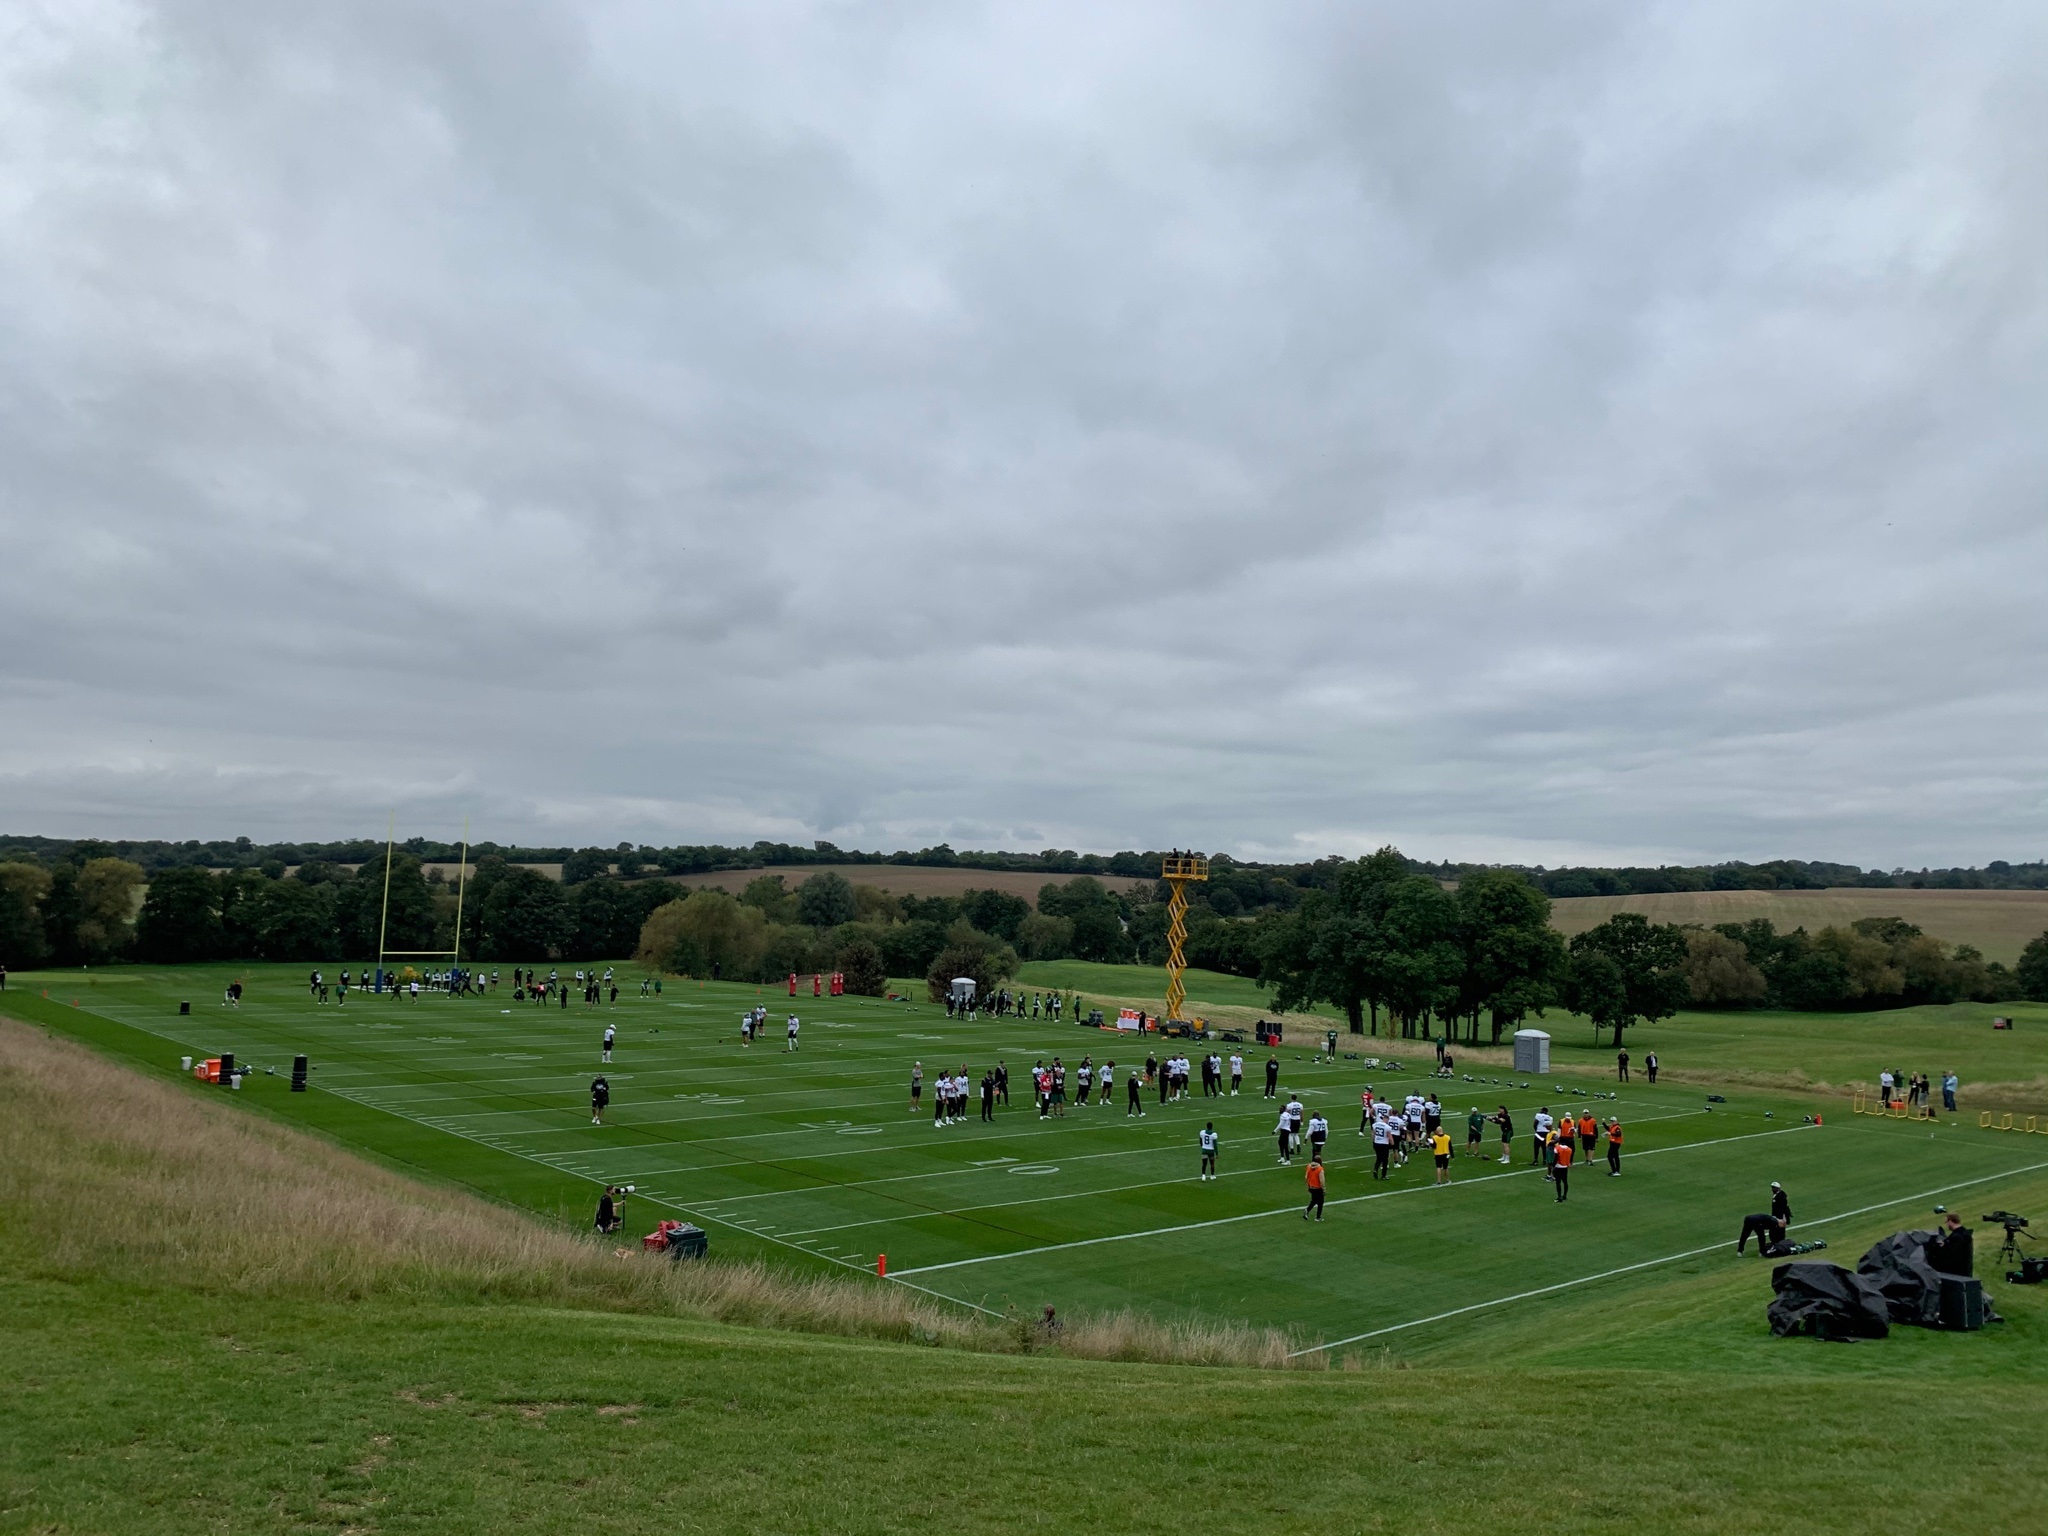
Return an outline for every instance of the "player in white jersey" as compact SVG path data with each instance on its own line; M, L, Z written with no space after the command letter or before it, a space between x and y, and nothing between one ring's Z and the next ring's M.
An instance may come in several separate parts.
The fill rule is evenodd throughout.
M786 1035L786 1052L795 1052L798 1048L798 1035L801 1021L797 1015L788 1015Z
M1290 1157L1299 1150L1305 1117L1305 1107L1298 1097L1291 1097L1284 1110L1290 1125Z
M1538 1111L1532 1120L1532 1164L1542 1164L1549 1135L1556 1122L1546 1106Z
M1284 1164L1291 1160L1292 1152L1292 1135L1293 1121L1284 1107L1280 1113L1275 1129L1278 1152L1277 1162Z
M613 1050L615 1039L615 1027L609 1024L603 1030L602 1043L602 1062L608 1064L613 1061Z
M1234 1052L1229 1059L1230 1081L1229 1091L1231 1096L1237 1096L1240 1090L1243 1072L1243 1059L1241 1054Z
M1105 1108L1112 1107L1114 1074L1114 1062L1106 1060L1098 1070L1099 1105Z
M1207 1181L1217 1176L1216 1161L1220 1138L1214 1127L1213 1122L1209 1122L1199 1134L1199 1142L1201 1150L1201 1180Z

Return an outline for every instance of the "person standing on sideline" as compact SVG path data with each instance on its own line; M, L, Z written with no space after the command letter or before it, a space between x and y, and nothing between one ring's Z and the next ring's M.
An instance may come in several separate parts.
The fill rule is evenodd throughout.
M1324 1165L1319 1161L1312 1160L1308 1166L1306 1174L1308 1201L1303 1213L1303 1220L1313 1219L1318 1223L1322 1222L1325 1200L1325 1186Z
M1514 1134L1513 1121L1505 1104L1501 1104L1492 1119L1499 1129L1500 1147L1499 1163L1506 1164L1510 1161L1511 1145Z
M602 1034L601 1057L603 1064L611 1064L613 1059L613 1051L615 1039L615 1029L613 1025L607 1024Z
M1435 1164L1437 1185L1444 1185L1450 1182L1450 1168L1452 1152L1452 1142L1450 1133L1439 1125L1431 1137L1431 1147Z
M1229 1060L1230 1072L1230 1096L1238 1096L1241 1086L1244 1065L1241 1053L1233 1052ZM0 990L4 990L4 972L0 972Z
M786 1043L785 1052L795 1052L798 1048L798 1038L800 1026L800 1018L793 1014L788 1017L786 1029Z
M1944 1110L1952 1113L1956 1111L1956 1095L1959 1085L1959 1078L1952 1068L1944 1072L1942 1083L1943 1106ZM4 972L0 972L0 978L4 978Z
M1888 1069L1881 1071L1879 1076L1880 1096L1881 1105L1889 1110L1892 1102L1895 1084L1892 1072Z
M1598 1125L1590 1109L1584 1109L1579 1117L1577 1128L1581 1143L1580 1154L1585 1160L1590 1161L1595 1152L1598 1139Z
M916 1115L921 1107L921 1100L923 1076L921 1061L914 1061L910 1082L909 1112Z
M993 1071L986 1072L980 1083L981 1120L985 1123L992 1123L994 1119L995 1095L995 1081Z
M1542 1164L1545 1160L1545 1155L1553 1123L1553 1118L1545 1105L1537 1112L1532 1123L1532 1165Z
M592 1124L602 1125L602 1115L609 1102L609 1086L605 1077L601 1074L591 1083Z
M1484 1157L1483 1136L1487 1116L1475 1105L1470 1111L1468 1117L1468 1131L1466 1148L1468 1156Z
M1573 1144L1569 1137L1560 1137L1557 1143L1554 1164L1550 1173L1556 1189L1555 1200L1559 1203L1565 1202L1568 1194L1568 1178L1573 1156Z
M1220 1138L1211 1121L1199 1134L1199 1142L1201 1153L1201 1180L1207 1181L1217 1177L1217 1154Z
M1623 1132L1618 1118L1610 1117L1606 1125L1607 1147L1607 1157L1609 1176L1620 1176L1621 1149L1623 1140Z
M1143 1118L1145 1114L1141 1101L1141 1093L1139 1071L1134 1065L1128 1072L1127 1081L1127 1118L1133 1115Z
M1628 1051L1624 1048L1617 1053L1617 1067L1618 1081L1625 1083L1629 1081L1629 1069L1630 1057Z
M1645 1066L1648 1083L1652 1086L1656 1085L1658 1072L1658 1059L1654 1051L1647 1053L1645 1060Z
M1270 1055L1265 1067L1265 1098L1273 1098L1276 1092L1280 1068L1276 1056Z
M1292 1124L1290 1116L1283 1107L1280 1113L1275 1129L1278 1151L1278 1163L1285 1164L1291 1160L1292 1148Z

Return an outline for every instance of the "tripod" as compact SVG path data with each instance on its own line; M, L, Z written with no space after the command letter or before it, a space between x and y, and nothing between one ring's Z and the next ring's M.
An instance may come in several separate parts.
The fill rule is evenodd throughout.
M2020 1266L2027 1256L2020 1245L2021 1240L2020 1229L2011 1225L2004 1225L2005 1240L1998 1252L1998 1263Z

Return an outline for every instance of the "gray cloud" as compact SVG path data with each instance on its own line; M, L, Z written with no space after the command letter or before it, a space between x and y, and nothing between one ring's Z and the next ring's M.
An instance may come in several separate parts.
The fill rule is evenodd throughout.
M849 845L1204 846L1293 855L1395 840L1425 855L1538 859L1810 855L1886 864L2042 854L2044 478L2044 20L2037 8L1587 6L1116 8L215 4L20 9L0 77L0 821L21 832L317 836L460 819L501 840L833 838Z

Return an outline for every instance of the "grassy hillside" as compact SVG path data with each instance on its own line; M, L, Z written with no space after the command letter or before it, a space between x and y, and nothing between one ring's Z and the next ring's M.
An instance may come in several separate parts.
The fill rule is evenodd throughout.
M1658 922L1713 924L1768 918L1783 932L1803 925L1810 931L1867 917L1900 916L1944 941L1976 945L1987 958L2013 964L2026 942L2048 931L2048 891L2012 890L1836 889L1813 891L1739 891L1561 898L1553 903L1553 926L1570 935L1595 926L1620 910L1639 912Z
M1371 1354L1322 1375L1115 1364L808 1335L689 1317L656 1271L450 1191L422 1189L178 1082L146 1082L40 1033L0 1025L0 1296L9 1334L0 1362L0 1532L559 1532L1008 1530L1084 1517L1134 1532L1185 1530L1192 1501L1233 1532L1522 1530L1560 1517L1674 1532L1862 1531L1879 1485L1890 1530L2023 1529L2048 1493L2031 1411L2048 1332L2041 1293L2000 1290L2006 1328L1967 1337L1905 1331L1873 1346L1758 1340L1757 1271L1707 1273L1618 1308L1593 1297L1534 1333L1503 1321L1479 1332L1471 1368L1402 1368ZM1896 1438L1872 1416L1909 1402L1916 1462L1939 1475L1900 1477ZM2008 1203L2048 1197L2040 1178Z

